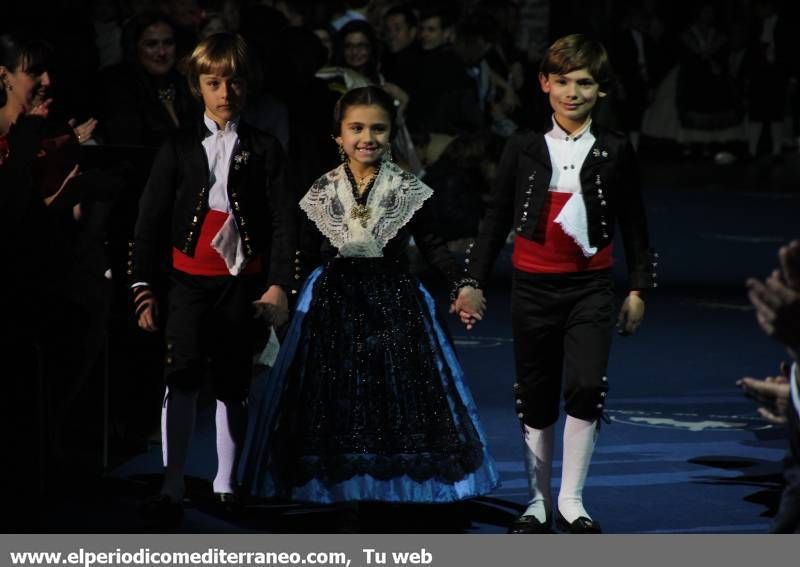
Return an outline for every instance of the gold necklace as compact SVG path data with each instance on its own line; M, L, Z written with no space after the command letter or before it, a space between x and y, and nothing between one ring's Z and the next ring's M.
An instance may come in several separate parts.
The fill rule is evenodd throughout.
M361 195L363 194L365 189L372 180L376 176L376 172L372 171L364 176L356 179L356 183L358 194ZM356 177L355 173L352 174Z
M369 185L375 178L378 172L375 170L357 179L355 173L348 167L347 169L350 174L355 186L354 197L355 202L350 211L351 219L358 220L362 228L366 228L367 223L372 213L365 203L359 203L358 200L366 191L369 187Z

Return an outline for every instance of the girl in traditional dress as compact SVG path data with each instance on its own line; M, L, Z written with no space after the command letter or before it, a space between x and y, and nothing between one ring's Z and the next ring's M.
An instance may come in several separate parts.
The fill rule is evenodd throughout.
M279 357L258 394L243 469L244 489L254 495L320 503L372 501L444 504L488 493L498 486L498 475L486 446L486 439L450 339L435 310L434 299L409 271L405 251L412 236L427 260L453 283L451 301L460 296L469 307L459 314L468 328L482 315L484 303L474 280L466 278L436 232L429 202L432 189L388 159L395 118L393 99L378 87L364 87L349 91L336 103L334 128L343 163L317 180L299 203L309 222L302 240L311 257L296 256L297 280L305 265L321 264L306 281Z

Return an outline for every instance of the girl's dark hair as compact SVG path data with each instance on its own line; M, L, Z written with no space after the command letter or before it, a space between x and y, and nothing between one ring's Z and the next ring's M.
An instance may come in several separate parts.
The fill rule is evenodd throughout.
M350 107L375 105L381 107L389 115L392 138L396 132L395 126L396 122L397 111L394 103L394 99L379 87L373 86L367 86L353 89L345 93L337 102L334 108L334 113L333 132L334 136L339 136L341 129L341 123Z
M355 33L360 33L365 35L370 45L370 58L364 69L356 70L365 75L371 81L375 81L380 57L380 43L373 27L367 22L363 20L352 20L343 26L334 36L334 64L341 66L346 66L344 55L345 51L345 40L348 35Z
M0 35L0 66L5 66L12 74L19 68L35 76L49 70L53 53L50 45L41 40L10 34ZM0 107L4 107L7 101L5 91L3 87L0 91Z
M137 50L138 43L145 30L151 26L158 23L163 23L170 27L174 36L177 29L175 24L169 17L162 13L157 11L146 11L140 13L133 17L124 24L122 35L122 44L124 60L129 63L136 63L138 59Z

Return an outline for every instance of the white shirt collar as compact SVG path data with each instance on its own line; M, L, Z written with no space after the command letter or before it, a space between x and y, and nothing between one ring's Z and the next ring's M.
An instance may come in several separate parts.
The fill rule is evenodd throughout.
M224 129L220 130L220 129L214 120L211 119L208 115L204 113L203 116L204 122L209 132L213 134L221 131L226 134L229 133L236 133L238 129L239 118L238 117L227 122Z
M588 132L592 122L591 116L587 118L586 122L577 130L571 134L566 132L557 122L553 114L552 119L553 127L547 134L553 138L568 141L572 140L577 141L587 132Z

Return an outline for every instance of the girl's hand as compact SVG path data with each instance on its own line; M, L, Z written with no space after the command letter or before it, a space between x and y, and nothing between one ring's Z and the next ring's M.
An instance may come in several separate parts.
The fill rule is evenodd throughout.
M625 300L621 308L617 322L617 331L620 335L627 336L634 334L643 321L645 309L645 303L641 296L636 292L631 292Z

